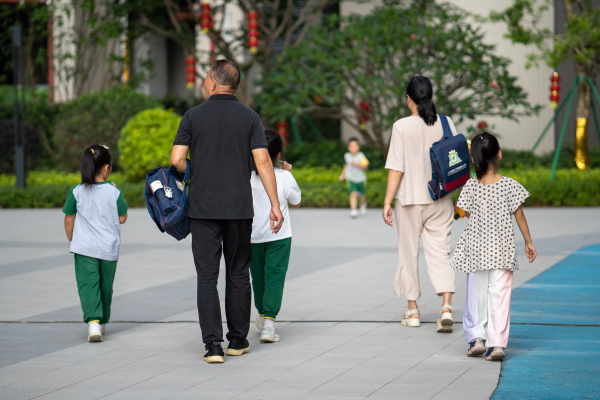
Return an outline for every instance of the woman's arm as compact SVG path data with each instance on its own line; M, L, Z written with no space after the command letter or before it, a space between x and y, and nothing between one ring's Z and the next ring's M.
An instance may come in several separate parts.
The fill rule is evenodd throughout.
M391 205L394 198L398 190L402 176L403 176L403 172L398 171L390 169L388 173L387 188L384 202L383 217L384 222L389 226L393 226L392 209Z
M524 238L525 242L525 251L528 259L530 263L534 261L537 254L535 249L532 243L532 240L526 219L524 213L522 204L514 213L517 224Z

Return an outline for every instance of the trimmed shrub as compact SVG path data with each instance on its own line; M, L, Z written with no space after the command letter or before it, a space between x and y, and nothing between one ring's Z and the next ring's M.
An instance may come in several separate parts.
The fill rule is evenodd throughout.
M121 166L126 177L131 182L144 182L145 175L153 168L170 165L170 157L173 141L178 128L181 116L173 112L157 108L144 111L132 117L122 129L119 142L120 160Z
M78 171L83 150L93 144L103 144L110 147L113 159L113 169L117 170L119 166L119 157L117 145L121 129L131 117L143 110L160 106L159 102L151 97L136 92L127 88L117 88L83 96L62 105L56 120L56 132L54 138L54 146L56 150L58 163L61 168L68 171Z

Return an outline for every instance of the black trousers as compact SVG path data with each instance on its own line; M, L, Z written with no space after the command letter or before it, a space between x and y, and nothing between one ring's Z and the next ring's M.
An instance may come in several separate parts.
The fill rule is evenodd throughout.
M225 306L228 331L226 339L230 340L234 337L245 339L249 331L251 304L251 289L249 271L251 260L251 241L252 219L236 220L221 220L191 219L192 248L197 275L197 302L198 312L203 341L206 344L216 341L223 342L223 334L220 304L217 286L221 256L224 255L226 268L226 283Z

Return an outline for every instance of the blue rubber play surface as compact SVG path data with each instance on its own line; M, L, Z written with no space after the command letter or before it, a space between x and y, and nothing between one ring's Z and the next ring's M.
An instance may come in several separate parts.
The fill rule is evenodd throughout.
M491 399L600 399L600 244L580 249L562 261L514 290L512 295L510 340L506 358L503 363L499 383Z

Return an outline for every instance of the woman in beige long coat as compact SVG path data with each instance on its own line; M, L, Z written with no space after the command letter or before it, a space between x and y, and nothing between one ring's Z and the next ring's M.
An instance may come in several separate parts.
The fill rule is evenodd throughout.
M394 122L386 167L388 171L388 179L383 214L384 223L393 227L392 202L395 198L395 216L399 239L399 262L394 284L395 293L398 297L405 296L408 301L408 311L402 316L402 324L411 327L420 327L420 312L417 305L417 301L421 295L418 272L419 238L423 236L423 247L429 278L437 294L442 297L442 306L437 323L437 332L451 332L453 323L452 314L452 295L455 290L455 280L454 271L450 266L451 229L453 217L453 208L451 194L435 201L430 196L428 186L432 173L429 153L431 145L443 137L443 129L432 98L433 92L430 80L423 76L415 76L409 82L407 88L407 103L412 115ZM457 134L453 121L447 118L453 135Z

